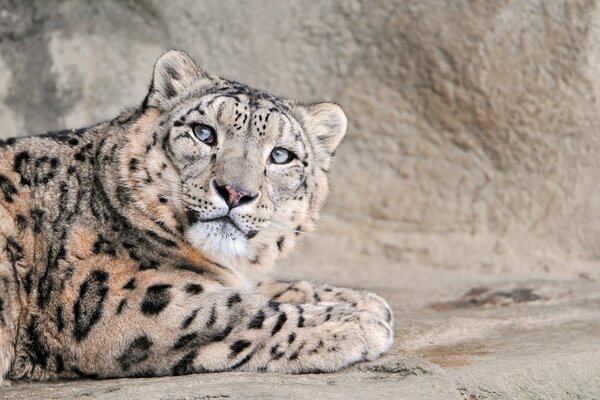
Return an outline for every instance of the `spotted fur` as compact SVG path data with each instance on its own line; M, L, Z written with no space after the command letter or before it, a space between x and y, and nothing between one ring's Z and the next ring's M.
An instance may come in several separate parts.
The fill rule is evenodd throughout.
M328 103L305 105L205 73L184 52L170 51L157 60L150 89L142 105L111 120L89 127L0 142L0 379L43 379L91 377L159 376L230 370L292 372L334 371L358 361L376 358L392 344L391 313L385 301L374 294L300 282L285 283L265 280L274 261L291 250L299 238L313 227L326 194L329 162L346 129L346 116L338 106ZM201 124L215 128L216 140L211 146L194 137L194 127ZM277 146L291 151L296 157L284 165L270 162L270 152ZM235 193L235 202L229 202L223 193Z

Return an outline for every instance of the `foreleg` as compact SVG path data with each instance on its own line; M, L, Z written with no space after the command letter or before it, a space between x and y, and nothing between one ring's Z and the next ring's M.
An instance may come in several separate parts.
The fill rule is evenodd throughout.
M70 363L83 373L106 377L151 375L174 375L201 372L232 371L267 371L296 373L305 372L334 371L361 360L373 359L388 349L392 341L392 330L387 322L373 313L358 310L348 304L288 304L275 301L259 294L228 289L204 290L202 284L179 279L172 284L153 283L135 288L135 296L130 297L125 308L112 318L104 318L89 336L78 343ZM112 299L106 309L113 308L119 301Z

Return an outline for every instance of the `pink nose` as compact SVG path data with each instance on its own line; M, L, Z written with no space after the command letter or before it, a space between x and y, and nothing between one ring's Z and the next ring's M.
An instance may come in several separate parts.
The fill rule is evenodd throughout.
M223 198L230 209L249 203L257 197L257 195L253 195L247 190L235 188L231 186L227 185L217 185L215 182L215 187L220 196Z

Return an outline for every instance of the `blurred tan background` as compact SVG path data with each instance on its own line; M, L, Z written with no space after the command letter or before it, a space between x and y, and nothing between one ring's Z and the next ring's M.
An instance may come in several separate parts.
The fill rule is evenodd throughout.
M286 96L306 100L331 100L341 103L352 120L332 173L332 191L317 241L307 246L327 257L383 257L393 262L429 264L447 268L496 272L503 269L542 270L562 268L576 269L579 262L596 262L600 256L600 177L598 168L600 111L597 97L600 90L600 1L444 1L440 0L384 1L149 1L17 1L4 1L0 10L0 123L2 137L84 126L114 116L126 106L137 104L143 98L155 58L168 48L188 50L207 70Z
M169 48L187 50L207 70L288 97L309 101L330 100L342 104L350 119L349 131L331 170L332 191L317 232L283 263L280 275L366 288L384 295L394 308L396 340L393 350L381 360L331 376L278 376L267 374L224 374L147 380L19 386L4 395L11 399L66 398L102 393L102 398L214 398L509 399L527 398L586 399L600 396L600 0L170 0L55 1L0 0L0 137L6 137L88 125L114 116L125 107L142 102L156 57Z

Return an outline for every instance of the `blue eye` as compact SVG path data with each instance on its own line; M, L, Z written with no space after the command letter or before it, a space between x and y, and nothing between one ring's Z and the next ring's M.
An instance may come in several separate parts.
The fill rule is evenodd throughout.
M214 145L216 142L216 134L214 128L203 124L198 124L193 127L193 132L195 137L202 142L208 145Z
M286 164L292 161L295 157L294 153L286 149L280 147L276 147L278 148L273 149L270 155L270 159L272 163L277 164Z

